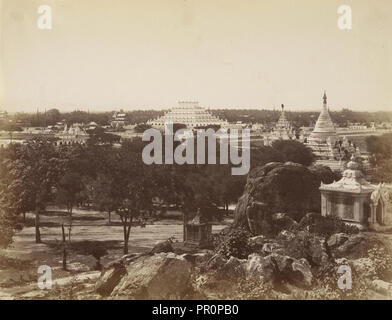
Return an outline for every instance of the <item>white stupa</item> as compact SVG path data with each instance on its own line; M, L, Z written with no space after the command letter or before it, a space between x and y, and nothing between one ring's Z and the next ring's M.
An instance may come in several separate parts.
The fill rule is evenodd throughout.
M308 145L312 150L316 156L325 158L329 158L333 157L333 150L332 150L334 143L338 140L338 136L334 125L331 119L328 108L327 103L327 97L324 91L323 102L323 106L313 131L308 138Z

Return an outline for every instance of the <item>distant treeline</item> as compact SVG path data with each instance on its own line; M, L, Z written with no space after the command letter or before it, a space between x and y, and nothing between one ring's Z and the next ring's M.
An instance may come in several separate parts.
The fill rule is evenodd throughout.
M242 121L244 123L259 123L268 124L276 122L281 114L281 110L247 109L240 110L236 109L231 110L227 109L223 109L219 110L210 110L213 114L221 118L226 119L230 122ZM343 109L340 111L329 112L334 123L341 127L345 127L352 123L359 123L369 125L373 122L377 123L388 122L392 122L392 111L372 112L358 112L347 109ZM318 116L320 112L285 111L287 119L291 121L292 125L297 128L303 126L313 126L317 120Z
M6 126L11 124L13 125L37 127L44 127L55 124L61 121L65 121L69 125L75 123L82 123L86 124L90 122L95 122L101 126L110 125L110 123L113 119L114 111L106 112L92 112L80 111L66 112L62 113L57 109L50 109L45 112L29 113L17 113L8 117L8 119L4 119L0 121L0 128L4 128ZM144 123L153 118L163 115L163 111L145 110L136 110L134 111L126 112L126 120L127 124L135 124Z
M18 113L11 115L6 119L0 120L0 129L5 130L11 126L23 126L42 127L52 125L64 120L69 125L75 123L88 123L93 121L102 126L110 124L114 111L108 112L92 112L80 111L66 112L62 113L57 109L50 109L45 112L29 113ZM220 109L216 110L210 110L211 113L230 122L256 123L271 124L277 121L282 111L279 110L251 109ZM352 123L359 123L369 125L373 122L377 123L388 122L392 122L392 112L358 112L347 109L344 109L338 112L330 112L332 119L338 126L345 127ZM286 111L286 116L291 122L296 129L302 126L313 126L317 119L319 112L300 112ZM151 119L156 118L164 114L164 111L148 110L137 110L133 111L126 111L126 124L135 124L144 123Z

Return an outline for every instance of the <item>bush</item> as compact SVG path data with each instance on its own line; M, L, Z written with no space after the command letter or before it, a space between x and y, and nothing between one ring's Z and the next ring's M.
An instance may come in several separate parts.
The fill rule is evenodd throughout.
M261 281L257 281L243 280L243 279L239 281L236 296L230 298L237 300L269 300L278 298L273 295L273 288L272 284L264 283Z
M243 229L232 229L227 234L225 230L220 236L217 241L216 246L216 252L228 258L231 256L241 259L246 259L251 252L251 248L249 244L249 239L251 235L249 232Z
M330 216L324 217L317 213L308 213L298 224L293 231L306 230L312 233L323 236L328 237L336 233L357 234L360 230L355 226L349 225L344 222L338 217L334 216Z
M369 288L367 283L360 275L353 273L352 276L352 289L340 289L338 286L338 281L341 276L337 271L336 266L331 266L322 274L321 274L316 278L315 285L312 290L304 292L302 296L294 297L297 299L328 300L361 300L369 298L367 292Z
M376 274L376 278L384 279L388 273L388 276L392 271L392 260L391 253L384 247L379 245L368 250L368 257L373 261L376 268L375 272Z

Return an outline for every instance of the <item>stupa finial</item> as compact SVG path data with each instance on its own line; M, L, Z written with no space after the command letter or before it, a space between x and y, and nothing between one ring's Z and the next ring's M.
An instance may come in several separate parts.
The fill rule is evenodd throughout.
M327 97L326 92L324 89L323 102L326 106L327 102Z

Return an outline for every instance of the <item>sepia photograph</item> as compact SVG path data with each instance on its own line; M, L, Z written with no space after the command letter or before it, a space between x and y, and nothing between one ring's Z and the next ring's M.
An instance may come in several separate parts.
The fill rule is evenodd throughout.
M243 316L245 302L280 300L392 300L392 1L383 0L0 0L0 300L125 300L150 301L143 307L151 318L172 317Z

